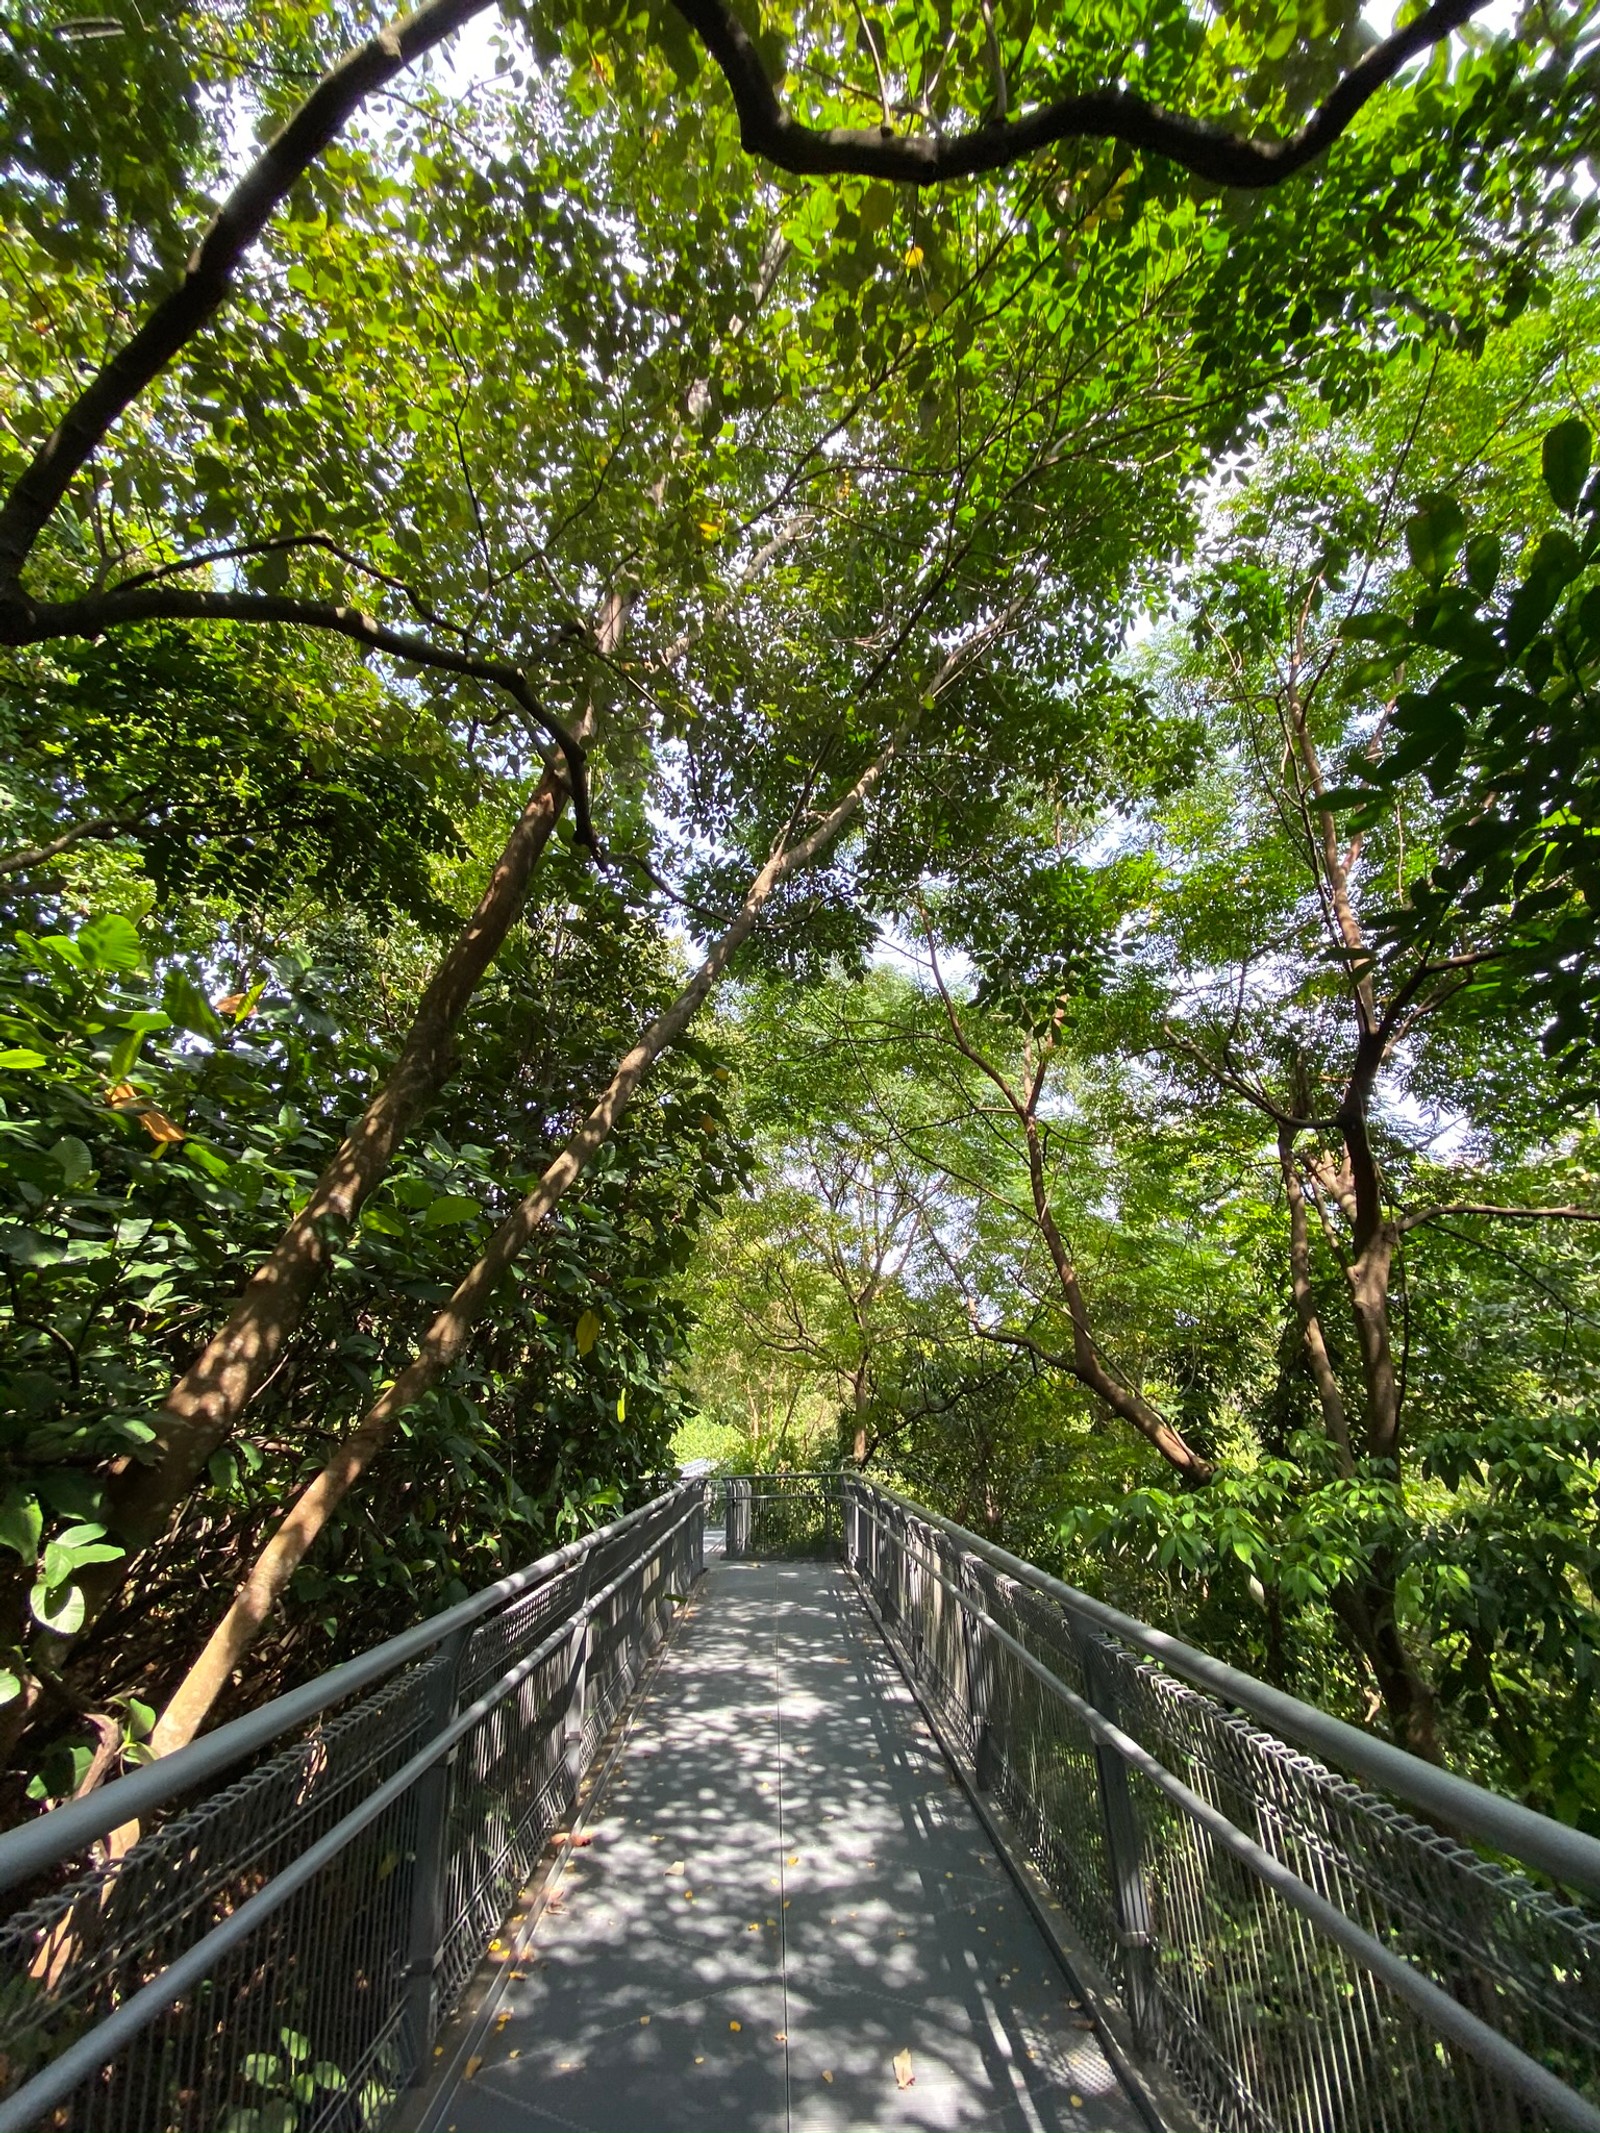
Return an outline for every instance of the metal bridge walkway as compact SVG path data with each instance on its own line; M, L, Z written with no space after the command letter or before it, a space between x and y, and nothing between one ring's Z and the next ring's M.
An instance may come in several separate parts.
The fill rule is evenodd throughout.
M683 1479L614 1521L192 1742L0 1838L0 2133L846 2133L855 2127L1251 2133L1600 2133L1600 1844L1233 1669L857 1474ZM1050 1950L1058 1933L1094 2002L1090 2028ZM705 1576L708 1511L726 1536Z
M844 1570L820 1564L728 1563L709 1570L634 1716L612 1778L591 1810L592 1845L576 1854L528 1940L498 1950L502 1976L452 2057L467 2072L435 2098L423 2122L459 2133L583 2128L586 2133L769 2133L872 2127L995 2129L1133 2128L1142 2125L1016 1888L996 1857Z

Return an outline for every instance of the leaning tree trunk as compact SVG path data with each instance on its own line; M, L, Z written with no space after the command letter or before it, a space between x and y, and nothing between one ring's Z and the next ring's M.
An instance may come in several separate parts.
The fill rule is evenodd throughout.
M609 1137L652 1062L683 1035L778 887L831 845L874 789L909 728L905 728L810 835L791 847L779 845L756 877L735 919L712 948L692 980L623 1058L608 1086L534 1188L502 1222L486 1249L433 1321L414 1359L371 1408L287 1514L258 1558L199 1658L174 1693L150 1738L156 1754L168 1753L193 1738L327 1520L384 1446L402 1415L440 1381L485 1311L501 1278Z
M1032 1197L1037 1225L1044 1239L1065 1301L1072 1332L1072 1352L1067 1366L1081 1384L1134 1429L1190 1484L1203 1484L1211 1479L1215 1470L1141 1394L1115 1377L1106 1365L1093 1338L1088 1310L1073 1262L1049 1204L1042 1147L1037 1121L1031 1112L1024 1120Z
M226 1321L170 1391L162 1407L150 1457L122 1459L113 1469L107 1492L107 1523L126 1551L117 1561L90 1566L78 1581L86 1602L83 1623L71 1639L44 1632L34 1641L33 1660L54 1675L123 1585L137 1555L158 1538L277 1361L324 1276L332 1253L384 1176L401 1142L451 1075L457 1025L525 902L530 881L569 796L565 775L559 767L548 771L523 809L471 917L444 956L421 999L394 1066L333 1154L305 1204L242 1291ZM0 1721L0 1754L9 1758L38 1708L41 1688L35 1676Z

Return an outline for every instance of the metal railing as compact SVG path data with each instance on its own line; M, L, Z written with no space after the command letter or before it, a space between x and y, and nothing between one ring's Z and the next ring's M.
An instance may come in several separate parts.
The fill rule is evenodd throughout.
M1437 1769L1121 1614L897 1495L853 1478L844 1485L845 1552L931 1713L970 1767L975 1787L994 1795L1118 1998L1138 2054L1163 2069L1201 2123L1222 2133L1510 2133L1540 2127L1600 2129L1600 1917L1571 1894L1600 1895L1600 1842Z
M703 1567L704 1488L697 1481L672 1488L635 1512L181 1751L0 1839L0 1885L24 1902L0 1927L0 2133L41 2125L67 2133L362 2133L382 2125L432 2063L433 2035L479 1964L673 1611Z
M843 1545L843 1477L837 1472L797 1471L763 1475L740 1475L712 1481L709 1487L720 1495L726 1554L729 1560L837 1556Z

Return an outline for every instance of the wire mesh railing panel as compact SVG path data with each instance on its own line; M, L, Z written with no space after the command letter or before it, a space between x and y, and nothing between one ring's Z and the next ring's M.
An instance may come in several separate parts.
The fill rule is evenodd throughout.
M848 1556L948 1737L971 1757L976 1785L994 1793L1120 1999L1137 2049L1166 2070L1202 2123L1223 2133L1516 2133L1550 2125L1600 2127L1600 1917L1454 1834L1407 1813L1196 1687L1123 1637L1168 1654L1186 1650L1125 1619L1108 1635L1103 1607L888 1493L852 1480L843 1519ZM1600 1863L1577 1837L1460 1785L1449 1796L1488 1827L1526 1829L1535 1851L1583 1861L1589 1887L1600 1887ZM1315 1729L1355 1739L1304 1706L1292 1706ZM1243 1702L1275 1694L1232 1675Z
M424 1736L437 1661L413 1669L224 1789L142 1837L134 1827L116 1833L111 1857L6 1920L0 1931L0 2060L13 2087L151 1979L336 1824L354 1800L369 1793L400 1768ZM411 1857L403 1853L396 1863L408 1879Z
M435 1973L439 2009L453 2007L565 1810L570 1789L562 1734L570 1672L569 1646L564 1641L458 1746L450 1775L444 1857L443 1917Z
M1365 1930L1574 2087L1600 2101L1600 1921L1399 1810L1143 1660L1101 1641L1116 1672L1123 1722L1163 1763ZM1407 2054L1435 2054L1422 2031L1409 2038L1404 2010L1390 2010L1384 2034L1396 2040L1387 2054L1364 2025L1359 2038L1369 2070L1392 2062L1395 2079L1375 2093L1396 2094ZM1513 2124L1505 2094L1495 2088L1481 2100L1487 2119L1462 2118L1463 2126ZM1326 2025L1341 2015L1349 1996L1341 1982L1316 2020Z
M290 1738L272 1706L235 1725L221 1749L202 1742L38 1826L0 1839L0 1873L10 1885L52 1883L0 1925L0 2128L46 2125L57 2133L373 2133L431 2064L434 2027L458 1998L573 1795L580 1775L702 1562L703 1491L686 1485L333 1675L325 1714ZM248 1762L244 1775L221 1787L184 1784L184 1772ZM284 1700L284 1710L318 1709L315 1685ZM140 1823L118 1816L121 1798L140 1802ZM343 1680L374 1685L339 1700ZM65 1833L57 1851L48 1848L52 1819Z
M724 1502L725 1551L729 1559L821 1559L839 1555L842 1548L842 1481L838 1474L784 1473L733 1477L718 1485Z

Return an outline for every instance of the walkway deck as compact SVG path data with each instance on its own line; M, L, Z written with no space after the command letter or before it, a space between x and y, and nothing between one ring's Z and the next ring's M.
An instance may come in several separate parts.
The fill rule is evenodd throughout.
M574 1855L559 1908L546 1911L460 2082L428 2117L450 2133L841 2133L854 2128L993 2129L1032 2133L1083 2128L1135 2133L1142 2124L842 1571L817 1565L728 1564L709 1571L637 1716L587 1849Z

